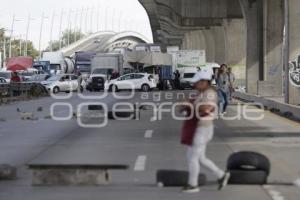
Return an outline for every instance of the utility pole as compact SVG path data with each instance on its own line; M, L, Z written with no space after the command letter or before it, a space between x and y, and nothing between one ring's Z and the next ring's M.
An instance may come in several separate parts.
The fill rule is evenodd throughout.
M109 30L108 29L108 15L109 7L106 7L105 14L105 31Z
M74 25L75 23L74 30L74 42L77 42L77 30L78 32L77 28L78 14L79 10L77 8L75 11L75 20Z
M93 20L94 12L94 8L91 8L90 21L90 32L93 33Z
M19 55L22 56L22 34L20 34L19 45Z
M119 31L120 33L121 31L121 26L122 14L123 14L122 11L120 11L119 16L119 29L118 27Z
M51 21L50 34L50 50L52 53L53 49L53 42L52 38L53 34L53 30L54 22L56 14L54 10L53 12Z
M13 57L12 56L12 39L14 27L14 25L16 18L15 20L15 15L13 15L13 18L11 28L10 38L9 45L9 58Z
M5 31L4 29L3 36L3 62L6 62L6 42Z
M41 51L41 44L42 36L44 21L44 19L48 19L47 18L44 13L43 11L41 21L40 31L39 40L39 59L41 59L42 52Z
M24 54L24 56L27 56L28 52L28 36L29 34L30 22L35 19L31 18L31 17L30 13L28 16L27 27L26 32L26 36L25 41L26 39L25 43Z
M83 15L84 13L84 8L81 9L80 20L80 24L79 26L80 34L84 31L82 31ZM80 39L81 39L81 35L80 35Z
M98 5L97 10L97 28L96 32L100 31L99 30L99 22L100 12L100 8Z
M64 10L62 9L61 11L60 20L59 35L59 49L63 48L62 47L62 26L63 18Z
M67 37L67 41L68 47L70 45L70 41L71 27L70 29L71 25L70 22L71 24L70 20L71 22L71 17L72 9L69 10L68 18L68 22L67 26L68 28L67 29L68 33Z
M115 20L115 11L113 8L112 13L112 31L114 31L114 27L116 26L114 26Z
M284 0L284 22L283 41L283 68L285 71L285 90L284 95L285 93L285 97L284 99L287 104L290 102L289 95L289 75L290 77L289 70L289 33L290 35L289 26L289 0Z
M88 16L89 8L86 8L85 22L85 32L88 33Z

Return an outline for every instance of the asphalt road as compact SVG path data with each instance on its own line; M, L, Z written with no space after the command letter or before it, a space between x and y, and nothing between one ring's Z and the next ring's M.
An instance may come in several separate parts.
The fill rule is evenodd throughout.
M55 121L49 118L49 110L52 104L58 101L49 97L33 101L21 102L0 106L0 158L0 162L18 166L18 179L14 181L0 181L0 200L68 200L129 199L133 200L174 199L241 200L251 200L255 199L264 200L277 200L281 198L289 200L299 200L300 190L291 183L299 177L300 165L299 157L300 145L300 124L280 117L266 111L262 120L257 121L247 120L243 118L232 120L217 120L215 124L215 137L213 142L209 145L208 156L224 169L228 156L233 152L241 150L251 150L263 153L269 157L272 163L272 171L269 181L271 186L229 186L221 192L217 191L214 177L204 169L203 172L207 173L209 183L201 189L201 193L189 195L180 193L180 188L157 188L155 181L155 174L158 169L186 169L185 147L181 146L179 140L181 122L175 121L169 113L164 113L161 120L152 120L153 111L150 109L142 110L140 120L118 121L110 120L105 128L83 128L79 126L75 117L67 121ZM51 164L62 163L105 164L128 164L131 169L124 171L113 171L111 184L103 187L31 187L31 173L25 166L29 163L47 163ZM137 93L133 98L121 102L150 102L159 105L164 103L182 101L183 96L177 99L177 94L173 92L173 99L171 93L164 93L159 97L158 93L150 93L148 97L141 93ZM68 100L59 100L59 102L70 103L74 109L82 102L103 102L109 105L120 101L110 96L100 100L82 100L75 95ZM31 121L22 121L17 108L23 112L33 112L38 119ZM68 107L61 107L55 113L59 116L68 116ZM232 116L237 113L238 107L236 103L230 106L228 116ZM38 107L43 107L42 112Z

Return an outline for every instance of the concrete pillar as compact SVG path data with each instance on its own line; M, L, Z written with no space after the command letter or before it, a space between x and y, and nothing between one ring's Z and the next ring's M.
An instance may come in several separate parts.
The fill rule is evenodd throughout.
M246 62L246 37L245 24L245 20L243 19L227 19L229 20L224 20L224 26L226 34L227 46L227 64L233 67L241 67L245 68Z
M300 55L300 21L299 23L300 15L300 11L299 6L300 8L300 1L298 0L290 0L290 49L290 60L292 61L297 59L298 55ZM290 103L296 105L300 105L300 88L296 87L291 84L290 85Z
M265 74L264 78L272 88L269 92L272 91L269 95L276 96L282 96L283 86L283 80L282 75L283 71L282 66L282 52L283 30L283 24L284 26L283 17L283 7L282 0L264 0L264 42L265 40L264 47L264 62Z
M211 27L212 33L213 33L213 37L215 42L215 62L221 64L226 63L227 61L226 51L226 47L225 32L224 27L220 26L214 26L216 27Z
M184 40L183 38L183 43L182 45L183 49L188 50L201 50L206 49L206 44L203 32L202 30L197 30L199 31L192 31L185 33Z
M253 94L258 94L258 81L262 80L264 79L263 74L263 43L263 1L259 0L240 0L241 5L244 17L246 21L246 37L247 35L246 43L247 47L246 52L246 89L248 93Z
M203 34L205 39L206 45L206 52L207 62L215 62L215 43L214 38L212 32L212 30L210 29L205 29L204 31L203 29Z

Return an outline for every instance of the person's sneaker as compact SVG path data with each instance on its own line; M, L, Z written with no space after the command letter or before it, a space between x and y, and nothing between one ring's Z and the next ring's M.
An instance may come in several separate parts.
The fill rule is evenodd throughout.
M200 191L199 187L189 186L190 185L186 186L182 189L183 194L184 193L196 193L200 192Z
M230 178L230 173L228 172L226 172L223 178L221 178L218 182L219 184L219 188L217 189L221 190L228 185L228 182Z

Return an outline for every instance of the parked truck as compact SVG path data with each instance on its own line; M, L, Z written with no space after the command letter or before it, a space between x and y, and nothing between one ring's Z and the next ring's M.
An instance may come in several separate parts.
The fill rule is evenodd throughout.
M62 52L45 52L42 54L42 58L41 61L49 61L51 70L53 70L55 74L70 74L74 73L75 69L75 67L74 63L72 59L68 57L65 57Z
M88 80L87 81L87 85L86 89L90 91L97 91L104 90L104 84L107 80L107 79L111 77L113 72L118 73L119 75L123 74L124 70L124 66L123 55L118 53L107 53L103 54L98 54L93 56L91 60L91 74Z
M91 72L91 63L92 57L96 55L97 53L93 51L80 51L75 53L75 70L76 72L80 72L82 75L87 77Z

